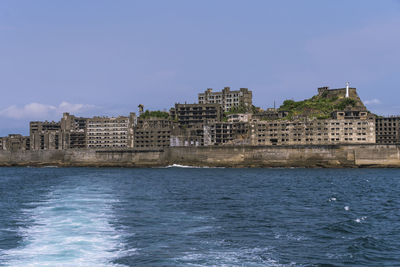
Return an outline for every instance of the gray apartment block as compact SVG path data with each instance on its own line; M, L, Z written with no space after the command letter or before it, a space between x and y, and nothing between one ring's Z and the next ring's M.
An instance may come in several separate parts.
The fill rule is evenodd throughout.
M251 111L252 105L252 92L246 88L240 88L240 90L232 91L231 92L230 87L226 87L220 92L213 92L211 87L209 88L203 93L198 94L198 100L199 104L221 104L224 112L230 111L233 108L239 108L241 107Z
M376 143L381 144L400 144L400 116L393 116L391 117L377 117L376 120Z
M290 145L323 144L370 144L375 143L375 119L370 117L363 119L343 119L307 120L309 119L300 120L254 121L251 126L251 140L252 145Z
M170 110L170 115L173 120L177 122L182 126L191 126L200 123L207 123L215 121L221 121L222 119L223 113L221 104L175 104L175 107Z
M118 117L95 117L87 119L86 134L86 140L88 148L96 148L117 149L128 148L128 138L129 132L130 118L125 116L120 116Z
M203 131L205 132L204 140L208 140L207 145L250 145L250 124L245 122L216 122L208 125L207 130Z
M203 136L208 136L206 132L208 131L204 132L208 125L201 123L191 125L191 127L181 127L179 124L175 123L172 128L170 146L187 146L185 147L192 146L204 146L206 141ZM206 143L209 144L210 142Z
M30 124L30 144L31 150L45 150L58 149L62 149L62 139L61 126L59 122L50 121L31 121Z
M34 121L30 122L30 134L37 132L56 131L60 130L61 128L61 126L59 122L50 121Z
M136 114L131 112L129 117L124 116L114 117L95 117L89 118L81 117L77 117L68 113L64 113L60 123L63 137L63 149L103 148L111 148L115 149L122 148L133 148L133 127L136 122Z
M133 135L134 143L134 148L138 150L156 150L161 149L165 147L169 147L170 145L171 131L172 123L169 119L158 118L152 117L154 118L145 118L147 119L139 118L137 119L137 123L134 127Z
M88 118L77 117L68 113L64 113L62 118L60 122L63 139L63 143L62 145L64 149L79 149L86 148L87 146L86 131Z
M1 137L0 140L0 150L13 151L11 152L25 150L30 150L30 137L28 136L23 136L19 134L10 134L6 137Z

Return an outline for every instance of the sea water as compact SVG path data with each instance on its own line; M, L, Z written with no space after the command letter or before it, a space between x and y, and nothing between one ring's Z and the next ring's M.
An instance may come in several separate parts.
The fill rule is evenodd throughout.
M149 169L85 168L0 168L0 266L400 266L400 170L394 169L231 169L191 168L187 166L172 166L168 168Z

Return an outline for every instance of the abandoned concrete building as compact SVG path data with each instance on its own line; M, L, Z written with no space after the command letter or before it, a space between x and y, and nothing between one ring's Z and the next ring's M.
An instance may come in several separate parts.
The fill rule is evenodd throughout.
M88 118L77 117L68 113L64 113L60 123L63 139L63 149L81 149L87 147L86 130Z
M137 123L134 127L133 135L134 143L134 147L140 150L151 150L158 149L170 146L171 128L172 123L170 120L161 118L145 118L147 119L138 118Z
M391 117L377 117L376 120L376 143L381 144L400 144L400 117L398 116L395 116Z
M108 148L122 148L133 147L133 143L128 144L128 140L132 140L133 128L132 123L136 123L136 118L135 113L131 113L129 117L122 116L116 117L95 117L91 118L77 117L68 113L64 113L60 122L36 121L30 123L30 149L35 150L62 149Z
M1 137L0 140L0 150L12 151L12 152L24 150L29 150L31 149L30 144L30 137L28 136L23 136L20 134L10 134L6 137Z
M181 125L185 125L189 127L192 125L200 123L209 123L213 121L221 121L223 117L223 113L222 108L220 104L175 104L175 107L170 110L170 115L173 120L177 122Z
M230 87L226 87L220 92L213 92L211 87L209 88L203 93L198 94L198 104L221 104L224 112L230 111L232 108L236 108L243 107L251 111L252 105L252 91L248 90L248 88L240 88L240 90L232 91L231 92Z
M59 149L63 149L62 145L62 141L61 126L59 122L50 121L43 121L45 122L38 121L30 122L30 142L31 150L40 150Z
M87 138L87 148L128 148L128 133L129 117L123 116L117 117L94 117L87 120L86 134Z
M154 117L149 117L143 113L143 105L139 118L132 112L129 116L109 117L96 117L88 118L75 116L65 112L59 122L35 121L30 123L29 136L14 134L0 138L0 149L12 151L21 150L93 149L108 149L161 150L170 146L211 146L250 145L256 146L273 145L320 145L343 144L400 144L400 117L377 117L370 113L361 101L355 88L350 88L348 84L346 88L332 89L325 87L318 88L318 96L332 99L330 103L351 97L352 101L341 101L348 106L333 109L332 114L324 113L324 117L316 118L308 114L295 116L287 111L271 108L264 111L260 109L238 110L232 112L231 107L252 107L252 92L245 88L232 92L228 87L219 92L213 92L209 89L199 95L199 104L175 104L168 114L154 112Z
M205 136L204 139L210 141L204 144L207 145L241 145L250 144L249 139L249 124L244 122L216 122L206 126L209 129L204 133L208 133L209 137Z
M206 124L200 123L194 124L189 127L183 126L182 128L179 124L175 123L172 126L170 146L203 146L208 142L203 138L207 135L206 128Z
M342 119L306 120L288 121L284 120L280 121L263 121L253 122L252 126L252 145L281 145L326 144L345 144L375 143L375 119L370 117L363 119Z

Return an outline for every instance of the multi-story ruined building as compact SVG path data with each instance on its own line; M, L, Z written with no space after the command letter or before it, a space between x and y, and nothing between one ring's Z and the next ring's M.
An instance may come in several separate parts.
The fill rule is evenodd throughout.
M182 127L178 125L180 124L174 123L172 126L172 128L170 146L204 146L205 144L204 136L207 136L207 125L206 125L202 123L195 124L188 128L189 127Z
M58 122L50 121L52 122L47 121L41 122L43 121L34 121L30 122L30 134L34 133L35 132L41 132L52 131L56 131L60 130L60 123Z
M38 121L30 122L30 142L31 150L43 150L62 149L62 139L61 126L59 122L50 121L52 122L44 121L45 122Z
M205 132L204 140L206 140L204 146L214 145L241 145L250 144L249 128L249 124L244 122L216 122L205 126Z
M60 123L62 135L63 135L63 143L62 145L64 149L80 149L87 148L86 130L88 118L77 117L68 113L64 113Z
M190 127L191 126L200 123L207 123L215 121L221 121L223 116L222 108L220 104L175 104L175 107L170 110L170 114L172 119L181 125Z
M64 113L60 123L63 139L63 148L68 149L100 148L129 148L133 147L133 126L136 122L136 117L135 113L131 113L129 117L124 116L114 117L95 117L91 118L77 117L68 113Z
M375 143L375 118L366 114L364 117L356 118L347 118L316 120L318 119L309 120L309 119L289 121L288 120L270 121L256 121L252 123L252 145L293 145L316 144L362 144Z
M161 149L165 147L170 147L171 129L172 121L162 118L138 118L136 126L134 126L133 136L134 144L134 148L140 150L150 150Z
M307 110L301 115L291 120L285 120L283 116L281 119L262 121L253 120L252 124L251 137L253 145L289 145L322 144L362 144L375 143L376 139L375 126L375 116L369 113L358 96L355 88L350 88L348 83L346 88L334 89L330 89L327 87L322 87L318 89L318 97L334 102L340 99L346 106L331 113L331 118L327 119L317 119L308 115ZM253 115L253 119L258 117ZM350 99L345 102L344 99Z
M86 134L86 140L88 148L126 148L128 147L129 121L130 118L125 116L120 116L118 117L95 117L87 119Z
M245 88L235 91L225 88L220 92L214 92L210 89L199 95L199 104L176 104L170 111L169 115L162 112L143 112L143 105L139 105L141 117L137 118L134 112L128 116L83 118L64 113L60 122L30 122L30 136L12 135L0 138L0 149L12 151L22 150L77 149L116 149L161 150L169 146L259 145L318 145L341 144L400 144L400 117L377 118L369 112L361 101L356 90L347 84L346 88L332 89L325 87L318 88L318 95L301 103L285 104L281 107L290 110L270 109L264 110L252 108L252 92ZM328 111L335 110L330 117Z
M170 144L173 146L203 146L208 142L204 138L205 134L207 137L207 125L222 121L223 115L223 110L221 104L211 103L213 104L176 104L175 107L170 110L170 116L173 121L177 123L173 125Z
M381 144L400 144L400 117L398 116L395 116L391 117L377 117L376 120L376 143Z
M248 90L248 88L240 88L240 90L232 91L231 92L230 87L226 87L220 92L213 92L211 88L209 88L203 93L198 94L198 100L199 104L221 104L224 112L229 111L234 108L243 108L251 111L252 105L252 91Z
M17 151L30 150L30 137L28 136L23 136L19 134L10 134L6 137L1 137L0 140L0 150L4 150L13 152Z

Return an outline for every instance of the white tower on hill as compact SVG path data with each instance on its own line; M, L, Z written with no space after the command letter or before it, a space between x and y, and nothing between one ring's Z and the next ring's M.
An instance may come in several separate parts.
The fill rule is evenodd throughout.
M349 98L349 82L346 82L346 96L344 97Z

